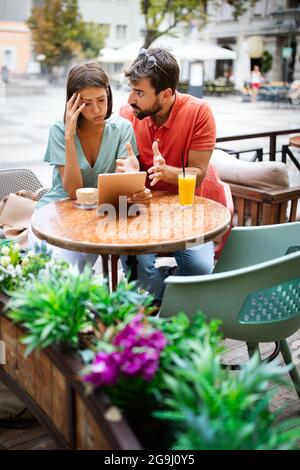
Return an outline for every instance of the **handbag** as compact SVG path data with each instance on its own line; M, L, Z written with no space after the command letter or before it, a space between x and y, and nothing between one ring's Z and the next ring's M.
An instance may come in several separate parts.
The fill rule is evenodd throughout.
M38 191L34 193L33 191L22 190L15 194L11 193L7 197L0 201L0 238L4 238L16 241L24 249L26 249L28 244L28 230L30 226L31 218L36 207L37 202L39 198Z

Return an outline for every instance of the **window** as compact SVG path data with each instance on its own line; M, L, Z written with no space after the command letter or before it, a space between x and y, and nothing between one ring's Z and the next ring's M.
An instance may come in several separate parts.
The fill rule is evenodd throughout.
M116 35L117 39L126 39L127 29L127 25L117 25L116 28Z
M253 12L254 16L265 16L266 4L265 0L259 0L254 6Z
M110 33L110 31L111 25L106 23L101 23L103 24L99 24L99 26L105 37L108 37Z
M233 7L227 3L223 3L222 1L222 5L220 15L220 20L225 21L232 20L234 19L233 14Z

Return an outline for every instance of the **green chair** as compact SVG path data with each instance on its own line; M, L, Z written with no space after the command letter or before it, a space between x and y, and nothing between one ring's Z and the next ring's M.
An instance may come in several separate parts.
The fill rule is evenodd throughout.
M222 320L221 328L225 337L246 342L250 357L259 347L259 343L277 341L285 363L292 364L292 358L286 339L300 328L300 251L296 251L300 244L300 223L291 223L282 225L233 229L213 275L181 277L172 276L166 279L167 285L160 312L162 317L167 317L182 311L191 316L201 309L209 320L216 318ZM300 378L294 365L289 373L300 399Z
M249 266L279 257L294 251L300 250L300 222L289 223L272 225L243 227L237 227L233 228L225 246L223 250L220 258L215 267L214 273L218 273Z

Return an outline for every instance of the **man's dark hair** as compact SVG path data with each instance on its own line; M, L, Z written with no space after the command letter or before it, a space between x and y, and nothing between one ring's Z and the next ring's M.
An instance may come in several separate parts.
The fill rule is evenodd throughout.
M137 82L142 79L149 79L152 86L155 90L156 94L165 89L170 88L172 89L172 94L174 94L178 84L179 78L179 66L174 56L164 48L149 48L146 53L142 58L137 57L129 69L125 71L125 76L133 83ZM146 65L150 58L154 57L156 61L154 65L150 64Z

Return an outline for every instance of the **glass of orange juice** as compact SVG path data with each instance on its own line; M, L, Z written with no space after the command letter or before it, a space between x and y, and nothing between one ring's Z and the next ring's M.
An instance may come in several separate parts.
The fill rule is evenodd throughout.
M196 184L196 169L186 168L185 173L181 172L178 175L178 183L179 203L182 208L188 208L192 207L194 201L194 197Z

